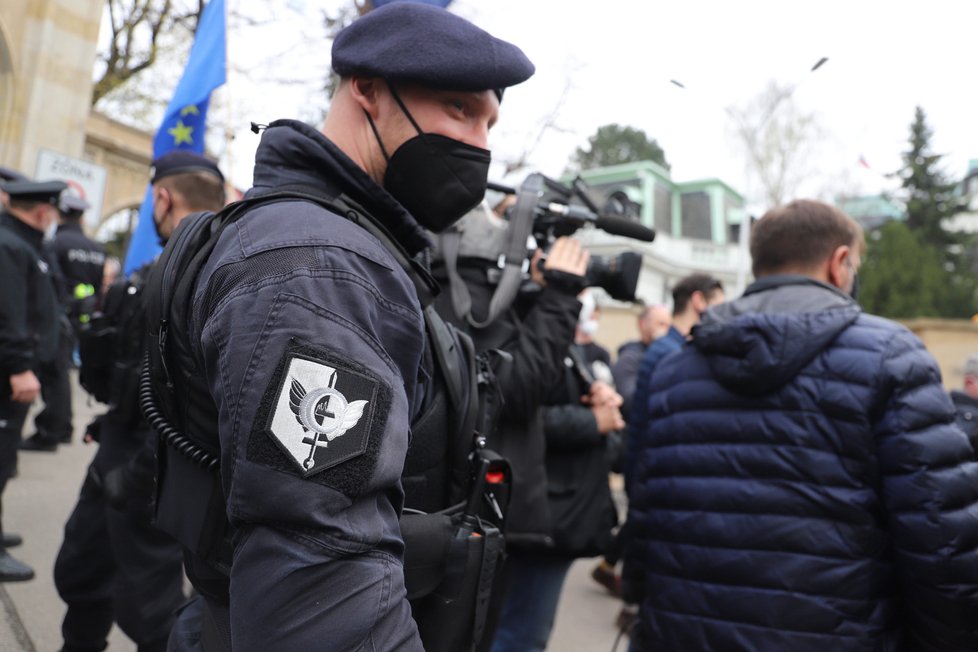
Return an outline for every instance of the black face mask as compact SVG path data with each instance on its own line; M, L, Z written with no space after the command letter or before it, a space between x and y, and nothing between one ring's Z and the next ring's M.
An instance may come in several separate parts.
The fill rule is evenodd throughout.
M161 247L165 247L167 241L162 234L160 228L160 222L163 220L158 220L154 212L151 216L153 223L154 229L157 236L158 242Z
M443 231L479 204L485 195L491 154L488 150L482 149L442 135L422 132L392 86L391 93L418 133L399 147L392 155L388 156L372 119L367 117L388 163L382 186L413 215L420 225L436 233Z

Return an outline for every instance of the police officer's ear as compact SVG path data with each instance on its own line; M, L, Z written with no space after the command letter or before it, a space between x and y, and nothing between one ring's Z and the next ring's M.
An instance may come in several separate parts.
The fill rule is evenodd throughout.
M365 111L369 114L372 119L377 120L378 114L379 100L383 83L381 79L373 77L366 77L352 76L349 80L350 93L356 103Z
M169 212L173 204L173 199L169 189L161 186L154 186L153 191L153 216L156 221L161 221Z

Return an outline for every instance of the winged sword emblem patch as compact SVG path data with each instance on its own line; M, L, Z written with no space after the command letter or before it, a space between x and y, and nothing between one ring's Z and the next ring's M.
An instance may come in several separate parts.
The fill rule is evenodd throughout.
M295 355L289 362L276 397L275 406L270 418L268 432L280 447L294 462L303 476L307 477L363 453L367 443L372 415L371 407L376 389L376 382L355 372L324 364L320 361Z

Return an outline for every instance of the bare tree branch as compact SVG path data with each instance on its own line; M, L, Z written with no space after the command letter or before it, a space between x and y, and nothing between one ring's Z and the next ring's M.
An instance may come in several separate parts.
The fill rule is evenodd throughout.
M191 34L195 32L204 4L203 0L196 0L190 10L175 6L172 0L109 0L107 4L109 15L109 25L112 32L109 39L108 52L99 57L105 68L94 84L92 100L93 106L114 90L124 85L140 73L154 65L159 55L160 37L177 29L185 30Z
M728 107L727 112L735 123L734 131L750 162L750 167L757 176L762 188L763 201L769 206L781 205L795 193L805 174L804 164L822 131L814 115L803 112L791 101L795 86L780 84L772 80L761 93L742 108Z

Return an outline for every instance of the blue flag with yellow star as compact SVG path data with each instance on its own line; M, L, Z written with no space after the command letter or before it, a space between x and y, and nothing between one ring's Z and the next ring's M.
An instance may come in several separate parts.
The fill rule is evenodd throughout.
M208 105L211 92L226 82L226 37L225 0L210 0L202 12L188 62L154 138L154 160L174 149L184 149L204 154L204 138ZM127 275L153 259L161 250L153 221L152 189L149 185L140 210L138 222L127 252L124 270Z

